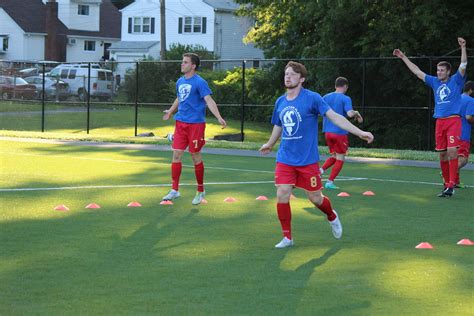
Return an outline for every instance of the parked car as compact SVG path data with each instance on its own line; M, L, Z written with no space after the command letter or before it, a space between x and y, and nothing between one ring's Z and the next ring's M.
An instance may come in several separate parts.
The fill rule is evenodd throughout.
M56 99L60 100L64 100L68 98L71 94L69 84L61 80L56 80L49 77L45 77L45 86L44 84L45 99L55 100ZM29 84L35 85L36 89L36 97L41 100L43 96L43 76L32 76L24 78Z
M113 72L109 70L98 68L90 68L90 84L89 89L87 88L89 80L89 68L76 67L69 65L65 65L63 66L59 66L52 70L50 74L51 78L57 78L69 84L71 93L72 95L76 95L82 101L87 100L87 94L90 90L90 96L98 98L101 100L111 100L114 89L114 81Z
M0 60L0 75L12 76L17 75L18 75L20 70L30 68L37 68L38 66L37 62L32 60Z
M28 83L22 78L18 77L4 76L0 76L0 96L4 99L18 98L25 99L33 99L36 94L36 86Z

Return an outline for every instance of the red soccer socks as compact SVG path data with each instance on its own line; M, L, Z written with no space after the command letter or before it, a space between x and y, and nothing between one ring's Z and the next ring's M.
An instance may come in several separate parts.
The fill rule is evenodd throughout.
M340 172L343 166L344 162L344 160L336 160L334 164L334 166L331 171L331 173L328 179L330 181L334 181L334 180Z
M323 170L327 170L328 169L332 166L333 166L336 161L337 160L333 157L329 157L331 158L328 158L325 162L322 167Z
M441 170L442 172L442 176L444 181L444 185L447 186L449 184L450 180L450 165L448 160L441 160L440 163Z
M277 212L279 220L281 224L282 230L282 232L284 236L291 240L292 239L291 232L291 208L289 203L277 203Z
M457 158L455 159L449 160L449 186L450 188L454 188L455 184L457 183L458 171L458 160Z
M332 221L337 218L337 216L335 212L333 210L330 200L325 196L324 195L322 204L317 206L321 211L327 215L327 219L330 221Z
M173 162L171 166L172 184L172 189L178 191L179 187L179 181L182 169L182 163L180 162Z
M195 165L194 164L195 171L195 175L198 186L197 189L198 192L204 192L204 187L203 183L204 175L204 165L202 161L201 162Z

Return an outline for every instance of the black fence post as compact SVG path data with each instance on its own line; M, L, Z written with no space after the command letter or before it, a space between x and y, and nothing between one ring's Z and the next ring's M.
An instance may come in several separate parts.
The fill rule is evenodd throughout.
M45 65L43 62L42 69L43 72L42 77L42 124L41 131L44 132L45 130Z
M135 81L136 79L135 96L135 129L134 134L135 138L137 136L138 124L138 96L139 88L138 90L139 82L139 62L136 62L136 76Z
M91 79L91 64L89 61L88 66L88 85L86 90L87 98L87 134L89 134L90 128L90 97Z
M246 64L246 60L243 60L242 63L242 86L241 105L241 142L244 142L244 130L245 110L245 80Z

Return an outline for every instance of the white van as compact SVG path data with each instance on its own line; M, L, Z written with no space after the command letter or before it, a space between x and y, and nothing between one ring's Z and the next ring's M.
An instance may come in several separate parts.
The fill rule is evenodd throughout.
M90 75L90 86L87 90L89 68L78 67L73 65L60 65L52 70L49 75L50 77L59 79L69 84L70 90L72 95L76 95L81 101L85 101L87 98L87 92L90 91L90 96L98 98L105 101L109 101L112 99L114 88L114 81L113 72L109 70L94 67L91 64Z

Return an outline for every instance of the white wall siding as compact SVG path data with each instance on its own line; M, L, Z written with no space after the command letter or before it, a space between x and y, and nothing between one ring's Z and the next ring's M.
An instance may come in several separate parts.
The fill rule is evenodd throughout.
M26 59L24 55L25 50L24 47L25 42L23 41L24 32L4 10L0 7L0 35L8 35L8 50L6 54L0 54L0 59L11 59L9 60L18 59ZM44 54L44 48L43 51Z
M58 15L60 20L70 29L89 31L100 31L100 3L78 2L67 0L58 0ZM89 6L89 15L78 15L78 5L85 5Z
M29 34L25 34L24 37L24 58L22 59L33 60L44 60L45 44L45 36L43 35Z
M119 40L99 40L94 38L74 37L71 36L70 38L74 38L77 42L73 45L67 45L67 49L66 54L67 58L66 62L99 62L104 55L104 48L103 43L113 43ZM95 51L84 51L84 41L95 41Z

